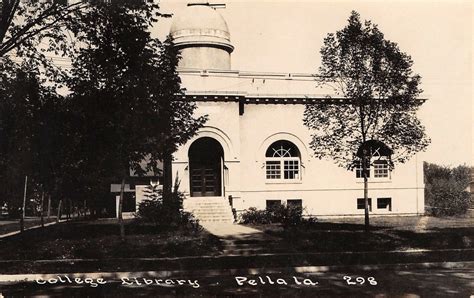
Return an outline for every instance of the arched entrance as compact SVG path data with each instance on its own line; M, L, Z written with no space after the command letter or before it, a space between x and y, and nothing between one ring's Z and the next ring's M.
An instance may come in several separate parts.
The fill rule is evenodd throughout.
M223 158L224 156L222 147L219 142L212 138L208 137L202 137L192 143L189 149L188 155L189 159L190 193L192 197L222 196L222 178Z

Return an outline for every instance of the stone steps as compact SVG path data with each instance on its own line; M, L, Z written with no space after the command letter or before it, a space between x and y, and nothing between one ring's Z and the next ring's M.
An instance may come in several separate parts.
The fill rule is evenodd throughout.
M185 199L183 202L183 209L188 212L191 212L200 222L213 223L213 222L220 223L234 223L234 217L231 208L227 199L219 197L204 197L202 198L197 198Z
M211 210L193 209L188 209L188 212L191 212L196 215L198 214L203 215L213 215L224 214L228 214L232 215L232 211L230 210L224 211L226 210Z

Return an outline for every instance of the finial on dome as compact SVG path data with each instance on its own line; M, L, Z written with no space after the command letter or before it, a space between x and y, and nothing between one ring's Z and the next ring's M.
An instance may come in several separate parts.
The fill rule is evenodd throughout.
M222 9L226 8L226 4L222 3L210 3L206 1L198 1L194 2L191 2L186 5L189 6L193 6L200 5L209 6L215 9Z

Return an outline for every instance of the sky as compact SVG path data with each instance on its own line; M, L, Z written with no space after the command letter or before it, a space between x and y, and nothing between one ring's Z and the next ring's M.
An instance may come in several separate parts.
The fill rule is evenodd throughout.
M375 23L388 39L397 43L401 50L411 55L414 61L413 70L422 76L421 87L424 91L421 97L429 99L419 111L419 116L432 142L426 151L421 154L421 158L429 162L451 166L463 164L474 165L473 116L474 112L473 97L473 21L474 9L471 1L319 1L254 0L250 1L231 1L211 1L211 3L226 3L226 9L218 9L227 22L235 49L232 55L232 69L248 71L316 73L320 62L320 50L325 36L344 27L352 10L359 12L363 20L367 19ZM188 1L176 0L161 0L160 5L162 13L176 13L185 8ZM172 19L161 19L153 30L155 35L162 39L169 31Z

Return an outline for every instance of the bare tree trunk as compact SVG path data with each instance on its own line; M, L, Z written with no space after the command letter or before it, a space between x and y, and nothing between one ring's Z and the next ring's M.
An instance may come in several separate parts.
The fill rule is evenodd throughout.
M365 232L369 232L369 212L368 191L367 162L368 153L366 146L366 134L364 106L362 103L359 107L360 127L362 135L362 168L364 180L364 206L365 204L364 213L364 228ZM370 170L370 163L369 168ZM369 159L370 162L370 156Z
M47 218L50 219L51 211L51 195L48 195L48 201L47 214Z
M41 219L41 226L44 227L44 191L42 191L41 202L41 215L40 213Z
M70 210L71 212L70 205L70 199L66 199L64 203L66 203L63 205L65 205L64 207L66 215L66 219L69 220L70 218Z
M368 188L368 182L367 171L371 168L367 169L367 159L365 149L364 149L362 161L363 165L362 167L364 180L364 202L365 208L364 216L365 214L364 221L364 226L365 232L368 232L370 227L369 216L369 209Z
M365 218L364 223L365 231L369 231L370 226L369 217L369 208L368 189L368 181L367 177L364 177L364 193L365 211Z
M61 213L62 203L62 199L60 199L58 205L57 213L57 217L56 221L58 222L60 221Z
M22 207L22 213L20 221L20 231L23 232L25 227L24 228L25 212L26 204L27 186L27 176L25 176L24 193Z
M72 212L71 210L72 214L71 216L73 219L75 215L77 219L76 208L76 206L74 201L71 201L71 208Z
M120 235L121 241L125 241L125 232L123 218L122 214L123 202L124 193L125 183L125 177L123 177L122 180L121 185L119 202L118 211L118 217L120 228Z

